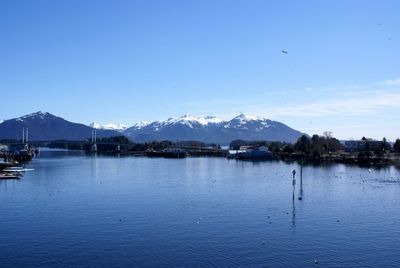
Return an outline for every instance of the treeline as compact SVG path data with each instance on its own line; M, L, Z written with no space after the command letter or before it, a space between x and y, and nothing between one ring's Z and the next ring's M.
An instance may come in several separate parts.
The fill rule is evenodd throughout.
M357 152L359 157L369 157L376 156L381 157L390 152L395 152L394 146L392 150L391 145L387 142L386 138L383 138L382 141L376 141L363 137L360 142L363 142L360 147L355 150Z
M197 141L186 141L174 142L166 140L162 141L156 141L141 143L136 143L131 141L124 136L117 136L115 137L103 138L99 138L96 140L97 150L99 152L107 153L120 152L132 153L139 152L143 152L149 150L153 150L158 151L162 150L166 148L176 147L199 148L205 148L222 149L218 144L213 144L205 143ZM81 142L73 142L62 140L52 142L46 145L51 148L72 149L91 151L93 144L89 138L85 141Z
M394 152L395 153L400 153L400 139L397 139L393 146L390 145L388 141L384 138L380 141L368 139L364 137L360 140L356 141L349 141L353 143L353 147L347 148L337 139L329 135L314 135L311 137L304 135L299 138L295 144L293 144L282 142L256 141L252 141L236 140L230 143L230 149L237 150L244 146L251 146L255 147L264 145L268 147L271 152L278 156L300 156L311 159L316 159L324 156L346 152L355 154L359 157L381 157L388 153Z
M198 141L184 141L174 142L166 140L162 141L156 141L141 143L132 143L132 145L129 150L129 151L136 152L151 150L160 151L164 149L173 147L188 148L204 148L221 149L221 147L217 144L211 143L211 144Z
M244 146L251 146L255 147L262 146L267 146L271 152L276 154L283 153L287 154L296 153L302 153L308 156L318 156L325 153L334 152L345 149L338 139L332 137L326 136L322 136L314 135L310 138L308 135L304 135L299 138L295 144L283 142L257 141L250 141L236 140L230 143L229 147L233 150L238 150Z
M359 157L382 156L390 152L400 153L400 139L396 139L392 147L384 137L381 141L372 140L364 137L361 140L353 141L357 146L351 149L347 148L337 139L329 135L320 136L315 134L311 137L304 135L299 138L295 144L282 142L260 141L254 141L234 140L229 144L229 148L233 150L238 150L243 146L267 146L270 151L278 155L301 154L307 157L313 158L319 156L347 150L358 154ZM184 141L174 142L166 140L162 141L156 141L141 143L134 143L124 136L115 136L117 137L101 138L97 139L98 151L115 151L118 144L121 151L134 152L142 152L150 149L158 151L166 148L175 147L200 148L222 149L218 144L213 144L196 141ZM34 142L30 142L30 145L36 147L44 146L52 148L57 148L74 150L82 150L91 151L92 141L88 139L82 142L74 141L59 140L48 143ZM21 142L17 140L5 139L0 141L1 144L11 144Z
M179 141L175 142L166 140L162 141L155 141L140 143L133 142L124 136L113 136L115 137L101 138L97 138L96 141L98 151L115 151L117 146L119 145L121 151L134 152L142 152L150 149L158 151L167 148L173 147L194 148L198 148L221 149L220 145L213 143L206 143L194 140L184 141ZM89 137L87 140L80 141L57 140L50 142L40 142L30 141L29 144L34 147L45 147L63 149L91 151L93 143ZM21 143L21 140L4 139L0 140L0 144L12 144Z
M293 151L295 151L303 153L307 156L312 157L318 157L323 154L327 154L337 152L345 149L338 139L328 136L324 136L314 135L310 138L304 134L303 136L299 138L297 142L293 146Z
M43 146L54 149L59 149L78 150L83 150L84 148L84 144L81 142L74 142L63 140L57 140L52 142L44 144L36 143L30 143L31 146L37 147L41 147Z

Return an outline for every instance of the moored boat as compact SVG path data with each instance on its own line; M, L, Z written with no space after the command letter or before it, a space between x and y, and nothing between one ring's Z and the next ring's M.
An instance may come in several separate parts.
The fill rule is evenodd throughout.
M236 156L236 159L241 160L271 160L273 159L273 155L266 146L258 146L260 147L253 148L242 153L238 153Z
M21 174L17 173L0 173L0 179L19 179L21 178Z
M7 172L21 172L34 171L34 169L32 169L21 167L9 167L5 169L2 171Z

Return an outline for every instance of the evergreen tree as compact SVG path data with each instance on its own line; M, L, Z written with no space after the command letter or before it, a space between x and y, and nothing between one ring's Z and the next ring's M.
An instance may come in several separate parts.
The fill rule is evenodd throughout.
M390 145L387 141L385 137L382 139L381 146L381 148L382 152L386 152L386 151L390 150Z
M396 139L396 141L393 147L393 148L395 151L396 152L400 153L400 139Z
M302 135L295 144L294 147L295 150L308 154L310 153L311 149L311 142L309 137L305 135Z

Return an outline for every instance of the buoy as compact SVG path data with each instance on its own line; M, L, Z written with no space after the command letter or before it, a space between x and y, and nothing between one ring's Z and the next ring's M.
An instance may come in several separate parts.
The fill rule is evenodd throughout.
M314 262L315 264L319 264L318 260L315 260Z

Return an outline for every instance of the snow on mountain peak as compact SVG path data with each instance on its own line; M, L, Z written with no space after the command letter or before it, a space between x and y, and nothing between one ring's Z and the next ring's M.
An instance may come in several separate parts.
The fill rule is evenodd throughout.
M46 112L39 111L34 113L33 113L22 116L18 118L16 118L16 120L22 122L27 119L33 120L37 120L39 119L41 120L48 119L51 114Z
M106 124L102 124L95 122L94 122L90 124L90 127L97 129L107 130L111 130L122 131L128 128L128 126L124 124L114 124L110 123Z
M254 123L261 124L261 129L264 129L269 127L270 125L266 118L255 116L246 115L242 113L241 113L228 122L224 127L227 128L233 128L248 129L247 124L250 123Z
M265 118L257 116L255 116L247 115L242 113L240 114L231 120L249 121L262 121L266 120Z
M214 116L207 116L203 118L207 120L207 122L211 123L218 124L223 122L223 120L218 118Z
M191 115L189 113L178 118L170 118L167 120L167 124L173 124L178 123L186 125L192 128L194 124L198 124L202 126L206 126L212 124L217 124L222 122L224 121L213 116L208 116L204 117Z
M146 126L150 124L149 122L145 121L141 121L137 123L133 125L133 126L137 128L141 128Z
M37 118L44 119L45 116L50 115L50 114L46 112L39 111L34 113L33 113L26 115L25 115L19 118L25 119L30 118Z

